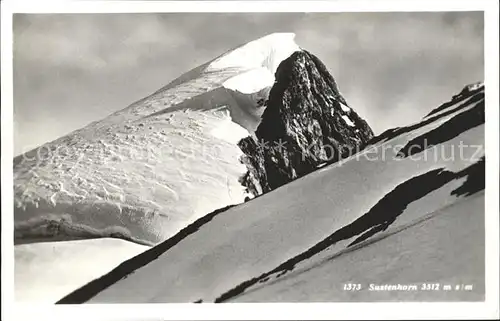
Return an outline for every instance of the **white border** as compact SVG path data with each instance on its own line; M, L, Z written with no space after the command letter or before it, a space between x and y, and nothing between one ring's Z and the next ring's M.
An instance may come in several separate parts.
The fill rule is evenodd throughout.
M35 13L98 13L102 12L125 13L170 12L325 12L340 12L387 11L391 12L416 11L481 11L488 7L496 7L490 3L496 0L363 0L320 0L298 1L208 1L86 1L48 0L50 1L24 0L12 0L8 2L12 12Z
M1 153L2 205L2 320L33 320L154 320L165 319L180 320L289 319L432 319L437 318L460 319L499 318L499 205L498 201L499 155L499 83L498 40L499 6L497 0L377 0L292 1L113 1L1 1L1 76L2 81L1 118L2 149ZM486 147L487 151L486 204L486 301L482 303L309 303L287 304L206 304L104 305L69 306L13 304L13 216L8 214L13 210L12 171L13 147L12 13L88 13L161 12L248 12L308 12L425 11L485 11L485 72L486 98Z

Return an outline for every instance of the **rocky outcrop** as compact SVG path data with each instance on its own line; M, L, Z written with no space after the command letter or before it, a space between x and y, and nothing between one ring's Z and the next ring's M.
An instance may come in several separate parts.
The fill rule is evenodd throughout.
M276 80L270 92L261 122L254 134L241 140L238 145L245 154L241 160L249 170L241 179L241 183L246 187L248 192L256 196L267 192L313 171L321 164L327 162L335 162L349 155L354 151L362 149L368 140L373 137L373 132L366 122L353 110L349 107L339 91L335 81L323 63L309 52L302 50L294 53L280 64L275 74Z
M460 93L453 96L450 101L446 102L434 109L424 117L422 121L409 125L401 127L397 127L389 129L377 136L372 138L366 145L374 145L383 141L387 141L396 137L415 130L437 121L438 119L447 117L464 109L466 109L473 105L483 105L478 108L475 108L476 112L472 115L475 120L470 122L463 122L463 126L476 126L483 122L480 109L482 108L483 120L484 118L484 108L485 88L483 82L478 82L465 86ZM464 128L452 128L453 132L459 133ZM447 124L443 124L442 127L451 126ZM450 128L442 130L447 132ZM459 115L459 119L465 117Z

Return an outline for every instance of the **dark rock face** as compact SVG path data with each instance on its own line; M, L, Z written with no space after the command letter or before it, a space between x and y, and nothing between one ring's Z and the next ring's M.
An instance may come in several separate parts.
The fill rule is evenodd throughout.
M324 65L318 58L306 51L300 51L293 54L281 63L276 72L276 81L270 92L262 120L254 135L241 140L238 145L244 153L242 160L249 170L241 181L248 191L256 196L267 192L315 170L319 164L337 161L364 147L367 141L373 137L373 132L366 122L353 110L349 107L339 92L335 81Z

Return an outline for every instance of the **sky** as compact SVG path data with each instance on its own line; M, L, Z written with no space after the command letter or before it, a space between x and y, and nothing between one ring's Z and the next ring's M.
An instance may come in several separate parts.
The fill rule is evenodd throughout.
M14 38L14 156L22 153L107 116L154 92L182 74L237 46L274 32L295 32L298 45L317 56L329 69L350 106L365 118L376 134L390 128L416 122L435 107L448 100L468 84L484 79L484 21L482 12L432 12L402 13L159 13L125 14L15 14L13 26Z

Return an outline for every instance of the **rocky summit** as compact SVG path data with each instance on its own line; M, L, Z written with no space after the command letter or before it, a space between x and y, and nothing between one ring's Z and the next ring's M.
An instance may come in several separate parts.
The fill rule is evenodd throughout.
M238 145L244 153L242 160L249 170L241 179L241 183L246 187L248 192L255 196L265 193L313 171L321 164L335 162L363 148L373 136L373 132L369 125L348 105L340 93L334 79L325 66L317 57L303 49L294 53L280 64L275 75L276 80L270 92L261 121L255 133L241 140Z

